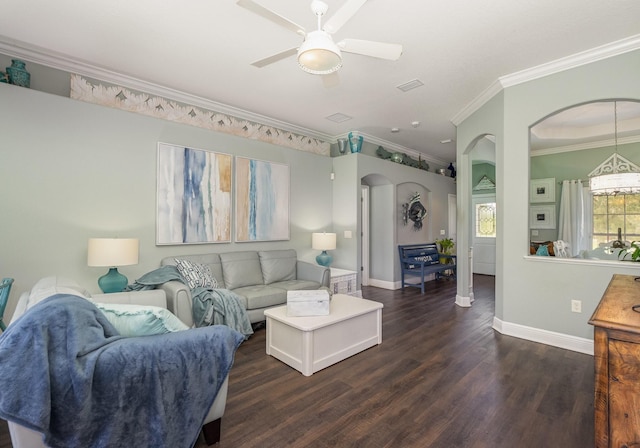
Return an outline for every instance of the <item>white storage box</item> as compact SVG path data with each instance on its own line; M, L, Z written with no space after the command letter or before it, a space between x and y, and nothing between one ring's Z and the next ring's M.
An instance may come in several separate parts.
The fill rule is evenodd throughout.
M287 291L287 316L318 316L329 315L330 311L330 299L328 291L324 290L300 290L296 291Z

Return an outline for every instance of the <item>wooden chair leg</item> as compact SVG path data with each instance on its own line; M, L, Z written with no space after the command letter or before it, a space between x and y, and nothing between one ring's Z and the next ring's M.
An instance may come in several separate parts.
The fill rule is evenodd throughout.
M220 441L221 433L221 418L210 422L204 425L202 429L206 444L210 446L215 444Z

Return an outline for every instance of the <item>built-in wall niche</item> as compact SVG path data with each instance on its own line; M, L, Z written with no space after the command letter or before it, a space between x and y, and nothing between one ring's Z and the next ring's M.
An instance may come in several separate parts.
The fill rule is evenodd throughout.
M633 163L640 165L640 99L612 99L575 105L555 112L542 119L530 127L529 220L529 254L534 254L532 248L541 242L563 242L567 244L566 256L593 259L619 260L619 248L614 246L620 228L623 241L640 240L640 195L626 195L592 196L589 187L589 175L614 154L618 154Z

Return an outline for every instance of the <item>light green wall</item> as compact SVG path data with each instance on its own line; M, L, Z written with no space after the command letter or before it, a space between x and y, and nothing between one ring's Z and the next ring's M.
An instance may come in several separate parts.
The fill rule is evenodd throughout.
M496 293L496 317L506 322L568 335L591 339L593 332L587 322L614 273L637 274L637 265L618 262L566 261L523 256L528 246L529 126L555 111L585 102L614 98L640 100L640 84L636 76L640 71L640 51L634 51L508 88L458 126L458 155L463 156L473 138L482 133L493 133L496 137L496 163L498 218ZM582 300L582 313L571 313L570 302L573 298ZM460 177L465 175L459 167L459 187L463 188ZM498 111L495 103L501 103Z
M0 84L0 188L2 192L2 231L0 235L0 270L2 276L16 278L6 315L12 314L19 293L29 289L41 276L56 275L72 278L91 291L98 292L97 279L107 269L86 267L87 240L91 237L135 237L140 239L140 263L119 269L132 280L157 267L161 258L181 254L261 249L294 248L302 259L313 262L316 254L311 248L311 232L332 228L331 158L285 148L261 142L77 101L29 89ZM158 141L289 164L291 179L290 212L291 241L170 246L155 246L156 162Z
M560 199L562 190L561 186L562 180L582 179L587 185L588 174L613 154L616 149L613 145L600 148L596 148L531 157L530 167L531 179L555 178L556 184L555 196L556 216L556 223L559 216ZM640 165L640 142L618 146L617 153L635 163ZM558 239L558 230L556 225L556 229L549 230L543 229L538 230L538 236L532 235L531 239L537 241L552 241Z
M491 180L495 183L495 165L488 163L476 163L472 165L472 178L471 185L475 187L485 175ZM495 187L494 189L490 189L478 191L474 191L473 194L484 194L495 193Z

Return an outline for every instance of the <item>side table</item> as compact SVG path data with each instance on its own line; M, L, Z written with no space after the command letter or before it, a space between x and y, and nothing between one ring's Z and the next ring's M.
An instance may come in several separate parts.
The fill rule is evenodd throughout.
M330 268L331 274L330 289L333 294L344 294L361 298L362 294L357 284L357 272L338 268Z

